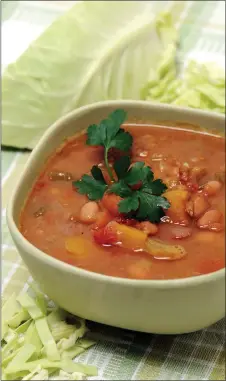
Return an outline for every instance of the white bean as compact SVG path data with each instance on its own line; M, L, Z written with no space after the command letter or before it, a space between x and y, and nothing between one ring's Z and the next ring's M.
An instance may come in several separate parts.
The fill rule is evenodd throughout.
M81 222L88 224L90 224L96 221L98 210L99 212L99 207L97 203L93 201L90 201L83 205L83 206L80 211L80 214L79 218Z
M214 196L222 187L222 186L221 182L216 180L213 180L208 182L204 185L203 189L205 193L209 196Z

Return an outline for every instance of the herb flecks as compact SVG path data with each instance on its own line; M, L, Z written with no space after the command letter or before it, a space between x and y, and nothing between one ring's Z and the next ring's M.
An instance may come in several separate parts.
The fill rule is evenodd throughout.
M120 212L138 220L148 220L152 222L159 222L164 215L164 209L168 209L170 205L169 201L161 195L166 191L167 187L160 179L154 179L154 175L152 170L142 162L137 162L131 165L131 160L129 156L125 155L116 160L113 165L114 173L109 164L108 155L110 148L116 148L124 152L128 152L132 145L133 140L130 134L121 128L121 124L126 120L126 111L118 109L111 113L106 120L101 121L99 125L94 124L89 127L87 131L88 138L85 144L95 146L104 146L104 157L105 165L111 181L110 185L107 184L101 170L98 166L93 166L91 170L91 175L84 174L79 181L74 181L73 184L81 194L86 194L90 200L100 200L104 196L105 192L119 195L122 199L119 203L118 207Z

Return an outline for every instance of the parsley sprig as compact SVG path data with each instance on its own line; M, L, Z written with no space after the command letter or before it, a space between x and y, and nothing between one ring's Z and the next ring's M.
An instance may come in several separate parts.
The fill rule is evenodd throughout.
M100 200L104 196L105 192L119 195L122 199L119 203L118 207L120 212L138 220L148 220L152 222L159 222L164 213L164 209L168 209L170 206L168 200L161 195L166 191L167 187L160 179L154 179L154 175L150 167L141 162L137 162L131 165L131 160L128 155L124 155L114 162L113 168L117 178L114 175L112 169L109 164L108 155L110 148L116 148L127 153L130 150L133 140L130 134L121 128L121 124L125 121L126 117L125 111L119 109L110 114L108 118L100 122L99 126L95 124L88 127L86 145L104 146L104 159L106 168L111 180L111 185L107 184L101 170L98 166L93 166L91 170L91 175L85 174L80 180L72 182L79 193L84 194L91 200Z
M123 109L118 109L113 112L109 115L107 119L102 120L99 125L94 124L88 127L87 133L88 137L86 144L88 145L97 146L99 145L104 147L104 157L105 165L111 180L114 181L114 176L112 171L109 165L108 157L108 153L111 148L116 148L122 151L128 151L132 145L133 139L131 135L123 129L121 127L126 118L126 113Z

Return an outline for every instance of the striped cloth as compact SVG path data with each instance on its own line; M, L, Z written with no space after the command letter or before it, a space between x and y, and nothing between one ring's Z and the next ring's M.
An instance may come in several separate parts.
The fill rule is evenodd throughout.
M168 336L137 333L92 323L93 336L98 340L98 344L86 353L80 356L79 361L95 365L99 368L99 379L104 380L211 380L225 380L225 321L223 320L216 324L199 332L183 335ZM186 11L181 15L183 19L181 30L181 55L185 61L189 57L203 60L214 60L220 63L224 62L225 46L224 20L225 16L225 3L221 1L187 1ZM2 155L2 294L5 299L14 292L18 293L27 287L27 283L30 278L29 272L18 255L8 231L6 223L6 206L12 190L30 154L9 150L3 150ZM20 12L26 12L25 4L23 10L17 10L11 20L20 18ZM34 12L36 19L45 13L41 5L38 11ZM59 8L64 3L59 1L57 11L55 16L59 14ZM23 13L21 17L25 17Z

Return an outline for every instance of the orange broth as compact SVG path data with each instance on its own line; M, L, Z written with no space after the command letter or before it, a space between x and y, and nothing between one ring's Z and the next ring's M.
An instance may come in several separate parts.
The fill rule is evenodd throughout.
M183 246L187 253L182 259L173 261L153 258L147 252L130 250L115 246L101 246L94 242L92 233L93 225L81 223L78 218L81 207L88 201L87 197L78 193L72 185L72 181L54 181L49 178L50 171L57 171L70 173L76 181L84 174L89 173L92 166L103 162L103 147L86 146L86 134L71 139L52 155L44 167L35 184L21 213L20 229L25 238L38 248L49 255L74 266L94 272L117 277L140 279L171 279L189 277L212 272L225 267L225 258L224 254L225 238L224 222L225 212L225 184L223 183L221 188L216 195L208 198L211 208L216 209L222 213L221 223L223 227L220 231L211 231L198 228L195 219L188 220L191 235L183 239L176 239L172 234L172 228L178 226L171 223L160 222L157 233L154 238L160 239L174 245L179 244ZM125 125L124 128L133 135L132 161L143 161L152 168L156 178L160 178L172 185L174 180L175 173L170 173L163 170L161 165L165 165L170 157L170 164L174 160L180 163L187 163L191 166L204 166L207 172L201 181L201 185L214 178L215 173L225 170L225 141L222 137L185 130L165 127L161 128L155 126L139 125ZM67 251L65 245L66 238L74 236L80 236L92 244L81 254L75 255Z

